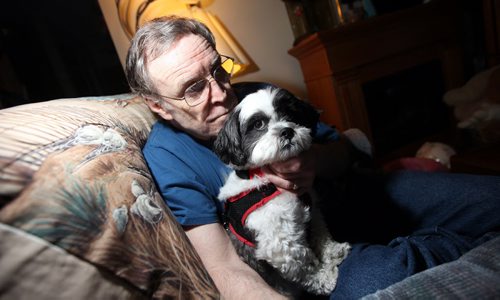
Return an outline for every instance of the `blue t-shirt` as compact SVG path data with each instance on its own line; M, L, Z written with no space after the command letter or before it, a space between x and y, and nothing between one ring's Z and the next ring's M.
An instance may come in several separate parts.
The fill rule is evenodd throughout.
M176 129L165 122L159 120L153 127L147 142L143 149L144 156L154 178L158 188L163 198L180 224L184 226L208 224L219 222L223 207L217 196L227 177L232 170L220 160L212 150L204 144L185 133ZM318 123L316 134L314 138L315 142L324 142L338 139L338 134L335 129L322 123ZM248 84L238 84L233 86L239 99L250 92L255 89L248 89L249 86L262 88L262 85Z

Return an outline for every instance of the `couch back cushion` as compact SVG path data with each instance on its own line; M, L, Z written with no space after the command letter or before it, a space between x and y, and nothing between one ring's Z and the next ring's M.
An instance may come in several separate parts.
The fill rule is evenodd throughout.
M109 128L121 128L135 135L136 140L139 144L144 142L152 125L156 119L139 97L134 97L128 94L114 96L82 98L61 99L18 106L6 109L0 110L0 180L1 184L0 195L5 196L17 195L26 185L48 155L68 148L78 142L77 130L85 126L93 125L102 129Z
M216 288L181 228L175 220L157 191L141 152L152 125L156 120L142 99L128 94L102 98L86 98L62 99L14 107L0 111L0 198L9 199L7 203L3 203L0 212L0 221L40 237L72 254L103 268L130 282L152 297L201 298L218 298Z

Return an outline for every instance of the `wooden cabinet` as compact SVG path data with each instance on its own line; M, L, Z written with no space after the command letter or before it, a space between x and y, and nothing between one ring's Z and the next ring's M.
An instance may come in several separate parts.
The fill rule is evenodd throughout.
M459 38L460 16L456 1L448 0L434 0L429 3L394 13L374 17L326 31L317 32L302 40L288 52L299 60L305 81L309 100L323 111L322 120L343 130L354 127L360 128L371 137L370 118L364 100L363 85L368 82L398 73L403 70L436 60L440 62L445 90L460 86L464 83L462 55Z

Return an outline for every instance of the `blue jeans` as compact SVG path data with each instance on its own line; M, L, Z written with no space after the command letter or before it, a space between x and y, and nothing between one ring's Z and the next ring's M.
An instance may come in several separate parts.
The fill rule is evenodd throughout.
M333 212L325 217L335 240L352 242L352 251L340 266L337 286L329 299L356 299L386 287L416 273L434 266L457 259L466 252L494 236L493 232L500 232L500 177L445 173L429 173L404 171L390 174L380 174L360 173L351 175L345 183L337 188L338 194L325 209Z

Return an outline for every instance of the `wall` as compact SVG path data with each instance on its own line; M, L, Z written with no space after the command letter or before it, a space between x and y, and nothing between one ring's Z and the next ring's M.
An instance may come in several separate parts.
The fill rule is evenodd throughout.
M298 61L286 52L293 46L294 38L288 18L284 2L280 0L212 0L207 2L206 9L220 19L236 40L245 50L250 57L258 66L258 71L235 78L233 82L246 81L264 81L273 83L288 89L301 97L306 98L306 90L304 81ZM107 24L110 29L111 35L122 63L125 59L126 51L129 42L119 23L114 0L98 0Z
M216 0L207 9L218 16L259 67L260 71L246 75L241 79L252 81L265 81L274 83L293 91L304 98L306 94L304 81L298 61L286 52L292 47L294 39L284 2L280 0L255 0L251 1L239 0Z

